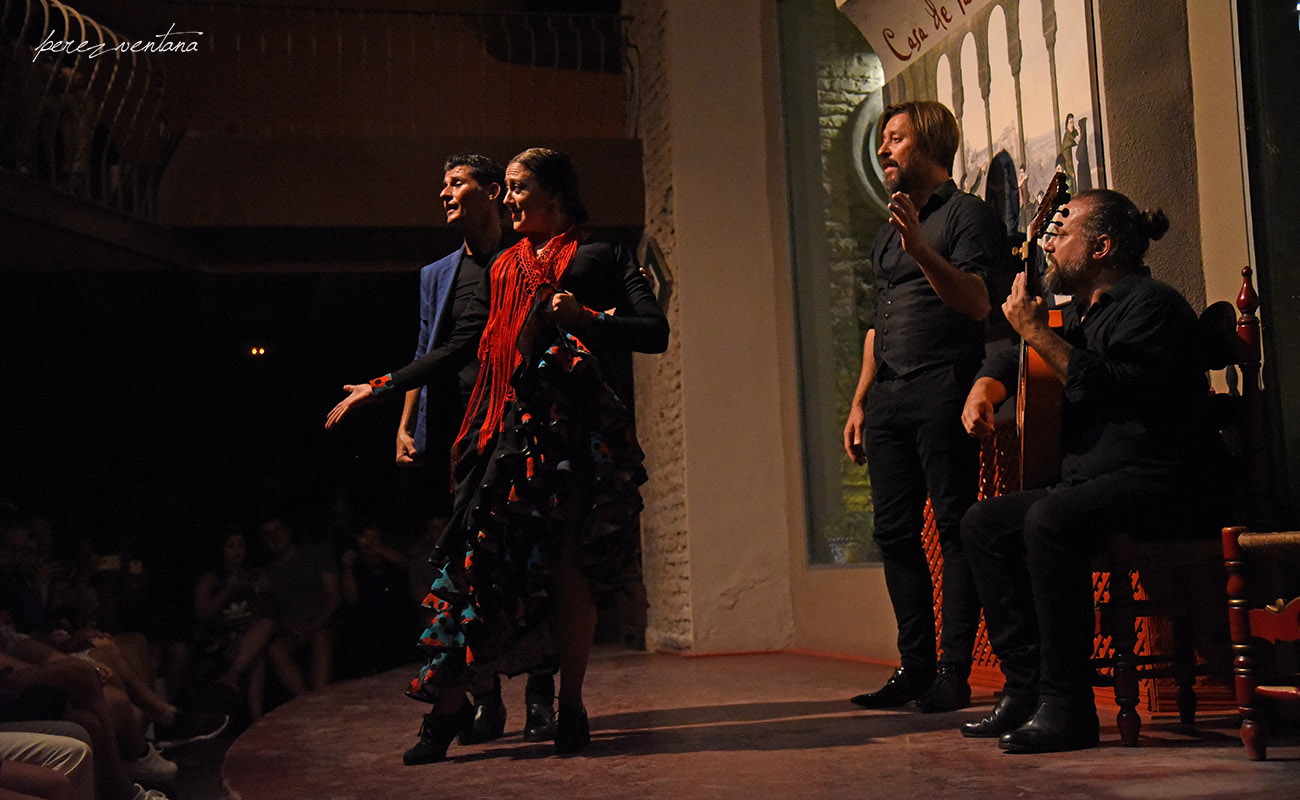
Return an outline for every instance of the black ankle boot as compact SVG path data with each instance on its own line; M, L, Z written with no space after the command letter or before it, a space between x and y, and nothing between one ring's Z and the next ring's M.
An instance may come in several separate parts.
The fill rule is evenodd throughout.
M460 745L466 745L487 742L500 738L504 732L507 716L507 709L498 691L489 695L475 696L473 724L467 732L462 732L459 741Z
M431 712L425 715L419 733L419 741L404 753L403 758L404 764L411 765L434 763L441 761L445 758L448 747L452 740L458 736L464 737L471 731L474 721L474 706L468 703L457 711L447 714L442 714Z
M561 707L557 716L555 735L555 749L557 754L567 754L576 753L586 749L590 742L589 722L586 708L572 710Z
M527 681L525 694L526 710L526 721L523 735L524 741L535 742L550 740L555 737L555 712L554 708L555 684L553 672L540 671L530 673Z
M549 740L556 736L556 720L554 707L549 703L528 703L526 710L526 723L523 735L524 740L530 742L537 742Z

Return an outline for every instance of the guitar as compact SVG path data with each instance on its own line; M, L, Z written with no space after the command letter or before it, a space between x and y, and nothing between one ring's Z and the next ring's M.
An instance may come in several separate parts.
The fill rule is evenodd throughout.
M1021 489L1040 488L1054 483L1060 475L1060 417L1063 388L1061 382L1041 356L1022 340L1020 346L1020 364L1016 414L1020 451L1019 468ZM1027 238L1020 251L1024 264L1027 291L1041 298L1045 293L1038 267L1040 261L1038 239L1062 206L1069 202L1068 177L1059 170L1054 176L1027 231ZM1061 326L1060 311L1049 312L1049 324L1057 329Z

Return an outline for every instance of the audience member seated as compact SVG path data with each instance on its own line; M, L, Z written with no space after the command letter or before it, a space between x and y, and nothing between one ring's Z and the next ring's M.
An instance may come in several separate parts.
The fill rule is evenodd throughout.
M269 606L265 594L269 586L265 571L247 567L247 540L239 528L232 528L222 537L219 556L214 559L214 565L200 576L194 590L194 608L196 620L193 673L200 685L220 684L242 698L251 722L263 715L266 668L265 650L275 632L275 622L268 616ZM246 680L246 692L240 684Z
M95 800L89 733L74 723L52 720L0 724L0 761L19 764L19 779L24 771L48 783L49 789L45 796L78 800ZM39 773L30 772L34 768L50 771L59 778L51 778L43 772ZM0 788L16 790L14 785L0 780ZM10 769L10 763L0 766L0 773Z
M73 796L72 786L66 775L61 774L53 769L37 764L20 761L13 761L0 757L0 797L4 800L72 800Z
M171 781L177 774L177 766L160 755L145 739L143 718L122 692L103 685L107 670L91 662L59 653L31 638L18 635L9 624L0 625L0 724L18 722L26 731L50 732L48 720L63 719L80 727L91 744L94 781L100 800L165 800L163 793L144 789L132 779L153 785ZM121 752L144 753L139 757L123 762Z
M268 594L273 610L275 634L266 651L273 672L288 691L296 696L329 683L332 671L333 633L329 625L340 602L339 574L331 553L327 549L313 543L297 544L293 527L281 516L272 514L260 524L263 541L272 559L268 567L269 583ZM305 678L297 660L304 650L309 660L310 686Z
M378 526L369 524L354 532L340 558L342 567L340 575L342 603L339 627L340 637L337 660L343 677L353 677L375 674L418 659L418 650L410 644L422 629L417 611L418 606L410 601L407 592L407 559L402 553L386 543Z
M89 675L96 676L96 692L111 699L115 733L120 739L124 752L131 754L125 766L134 778L166 783L175 775L176 765L162 757L144 737L144 716L154 723L157 743L164 748L217 735L227 724L226 716L181 711L155 693L150 647L140 634L109 637L89 623L71 627L65 618L51 622L36 581L44 569L37 559L38 549L30 533L31 519L9 506L0 519L0 614L5 614L5 652L31 664L45 665L57 661L86 662Z
M94 583L100 610L93 618L99 629L112 634L138 632L144 635L153 654L152 660L160 665L157 671L167 680L160 692L172 703L188 669L189 645L194 623L191 602L194 578L183 566L186 552L178 549L177 542L192 542L196 537L186 532L179 532L165 525L165 514L129 526L127 535L112 543L107 552L97 557Z

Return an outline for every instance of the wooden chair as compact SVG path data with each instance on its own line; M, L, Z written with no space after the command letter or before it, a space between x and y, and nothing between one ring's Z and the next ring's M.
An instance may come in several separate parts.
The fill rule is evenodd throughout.
M1294 576L1300 563L1300 532L1249 532L1243 525L1222 529L1222 548L1228 575L1228 615L1234 658L1235 690L1242 721L1241 737L1250 760L1265 760L1267 752L1271 714L1279 704L1300 705L1300 676L1278 678L1274 669L1264 670L1264 643L1300 642L1300 597L1273 600L1266 605L1260 602L1259 579L1270 566L1276 570L1286 564Z
M1235 446L1243 476L1238 497L1241 524L1222 529L1222 553L1227 573L1228 623L1232 643L1235 693L1242 721L1241 737L1249 759L1266 759L1270 716L1278 704L1300 704L1296 675L1277 681L1275 664L1264 665L1265 643L1294 642L1300 640L1300 598L1288 601L1268 592L1287 574L1295 576L1300 558L1300 532L1258 532L1273 527L1273 498L1268 440L1265 436L1266 416L1259 387L1260 346L1258 321L1254 316L1259 302L1249 282L1249 269L1242 269L1246 278L1236 304L1242 315L1237 322L1244 354L1241 367L1243 421Z
M1172 678L1177 687L1176 700L1181 725L1194 725L1197 703L1194 681L1201 676L1227 673L1220 659L1197 660L1197 633L1212 633L1199 639L1205 644L1218 640L1210 594L1223 584L1222 573L1216 571L1220 547L1209 522L1203 535L1172 539L1137 540L1127 532L1118 532L1105 551L1094 558L1093 566L1106 587L1097 593L1098 638L1109 638L1110 648L1093 659L1098 685L1113 685L1118 712L1116 720L1123 745L1137 745L1142 721L1137 711L1140 681ZM1236 308L1225 301L1212 304L1200 317L1205 341L1207 370L1224 370L1229 392L1215 396L1216 421L1237 458L1249 458L1253 448L1244 443L1259 441L1262 399L1259 387L1258 299L1251 284L1250 268L1245 268ZM1233 503L1235 509L1258 507L1258 498L1237 491ZM1200 581L1200 591L1189 591L1189 583Z
M1093 568L1106 587L1097 601L1097 632L1101 654L1093 658L1096 686L1113 686L1118 712L1115 720L1124 746L1138 745L1142 718L1138 712L1141 681L1172 678L1177 687L1176 701L1181 725L1194 726L1197 704L1194 680L1217 671L1212 661L1197 661L1196 645L1198 630L1206 627L1206 609L1187 602L1178 580L1217 562L1218 543L1210 537L1186 540L1137 541L1124 531L1116 535L1105 551L1093 558Z

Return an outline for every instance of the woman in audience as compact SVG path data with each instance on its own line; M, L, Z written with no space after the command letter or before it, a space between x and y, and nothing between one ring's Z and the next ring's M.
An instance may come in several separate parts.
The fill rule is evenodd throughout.
M646 480L627 402L631 396L631 352L662 352L667 346L669 324L627 248L588 237L580 227L587 219L570 159L559 152L534 147L519 154L506 166L506 206L521 241L497 258L446 346L432 350L403 369L361 385L344 387L350 395L329 414L327 428L339 422L354 405L429 382L451 380L468 358L479 357L481 370L457 440L455 511L439 546L444 566L425 603L435 614L421 641L432 659L413 681L408 695L434 704L421 727L420 741L403 756L407 765L441 761L452 738L471 727L474 712L465 690L477 676L499 672L514 674L542 664L551 651L547 630L553 633L560 660L559 711L554 745L558 753L580 752L590 741L582 689L594 631L597 601L607 599L621 584L621 567L636 545L639 484Z
M194 607L197 624L194 647L196 660L195 671L200 679L215 677L215 681L245 699L250 719L256 721L262 717L266 670L264 652L275 630L274 622L268 617L264 593L267 588L265 572L247 567L247 541L240 529L232 528L222 538L218 564L201 575L194 589ZM247 672L247 693L241 692L240 682Z

